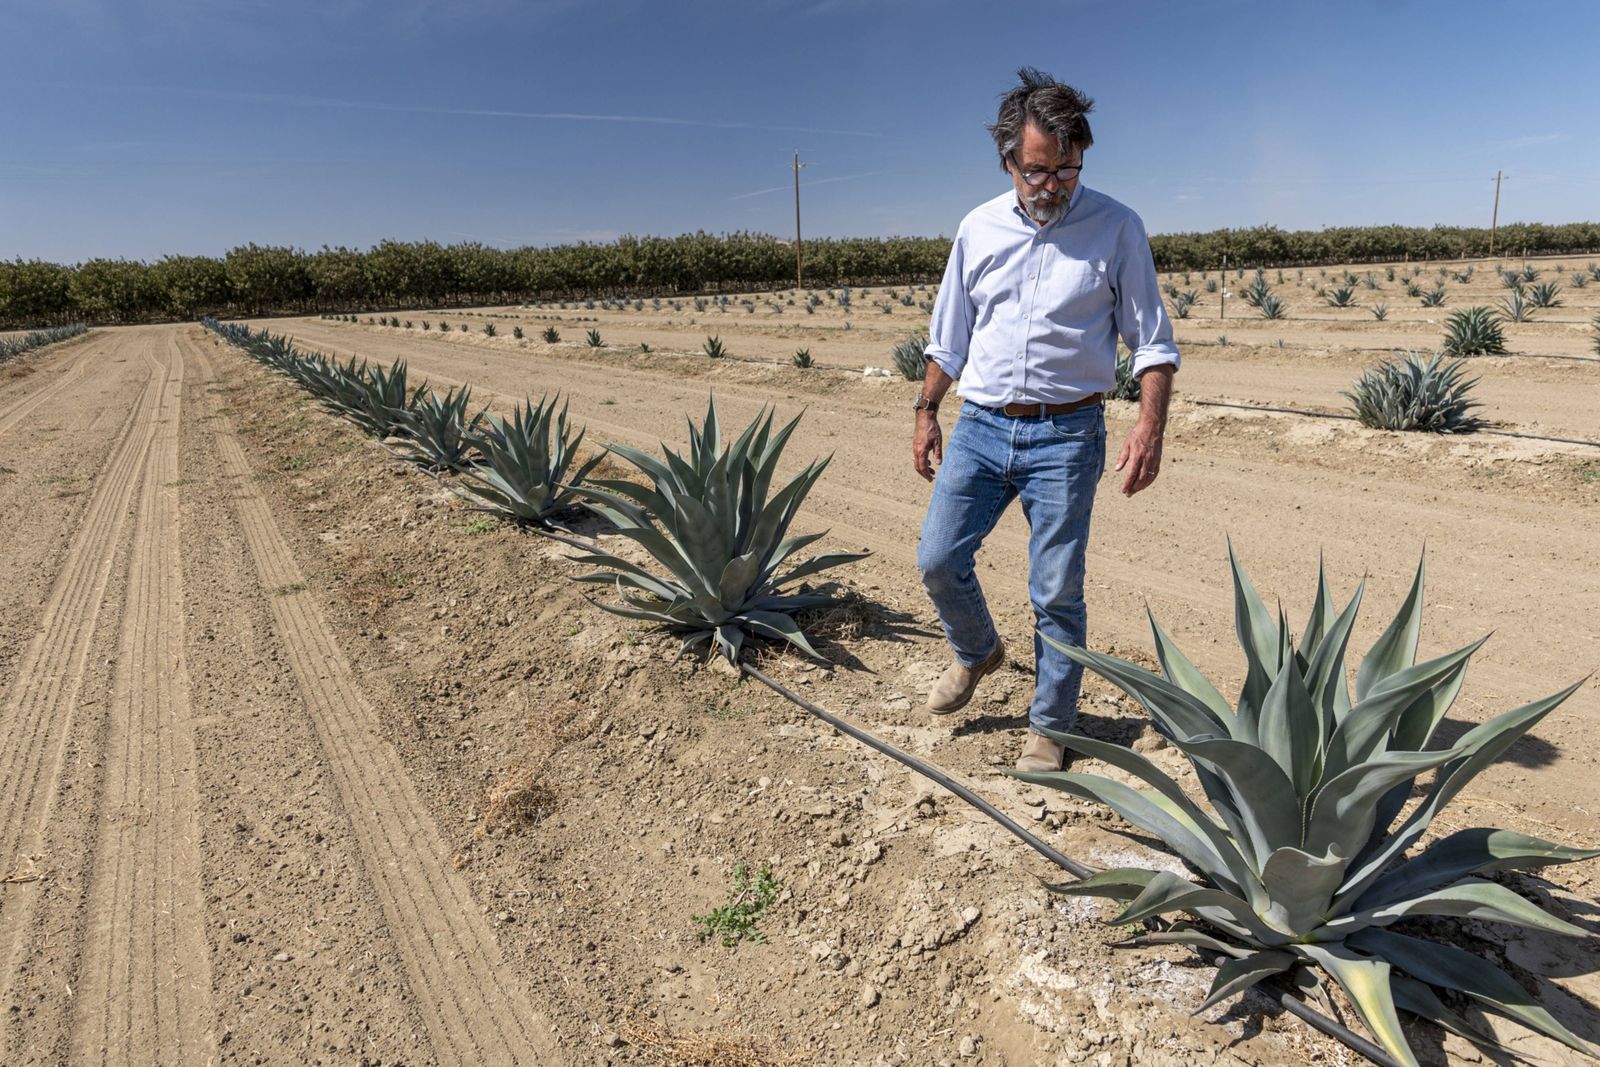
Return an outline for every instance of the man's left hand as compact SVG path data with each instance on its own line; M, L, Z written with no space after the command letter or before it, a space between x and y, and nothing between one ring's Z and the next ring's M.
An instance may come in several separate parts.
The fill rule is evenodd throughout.
M1121 489L1125 496L1130 496L1150 486L1158 476L1162 457L1162 432L1141 420L1131 431L1121 447L1115 467L1115 471L1123 473Z

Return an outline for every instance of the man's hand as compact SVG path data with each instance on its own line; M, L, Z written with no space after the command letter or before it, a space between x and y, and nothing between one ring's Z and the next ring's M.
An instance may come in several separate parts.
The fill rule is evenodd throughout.
M1130 496L1148 487L1158 477L1162 454L1162 434L1156 427L1141 420L1133 429L1123 443L1114 470L1123 473L1121 489L1125 496Z
M934 479L934 464L942 465L942 432L935 413L926 411L917 411L913 440L913 459L915 471L929 482Z

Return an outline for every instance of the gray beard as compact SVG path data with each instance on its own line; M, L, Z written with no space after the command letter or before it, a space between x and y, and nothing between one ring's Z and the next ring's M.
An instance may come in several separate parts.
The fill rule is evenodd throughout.
M1055 203L1046 203L1051 194L1042 190L1038 193L1021 197L1024 210L1033 220L1042 225L1053 223L1063 217L1070 202L1070 198L1061 192L1057 193Z

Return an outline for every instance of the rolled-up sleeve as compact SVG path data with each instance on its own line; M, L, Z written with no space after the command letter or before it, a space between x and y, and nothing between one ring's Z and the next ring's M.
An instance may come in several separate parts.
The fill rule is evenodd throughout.
M1116 260L1115 288L1117 297L1114 314L1117 333L1132 354L1133 372L1135 376L1154 366L1169 364L1176 368L1180 363L1180 355L1174 342L1172 325L1161 296L1150 247L1143 223L1135 216L1121 227Z
M935 362L953 379L959 379L967 360L975 318L975 312L966 281L964 266L968 227L964 223L956 234L931 316L926 357Z

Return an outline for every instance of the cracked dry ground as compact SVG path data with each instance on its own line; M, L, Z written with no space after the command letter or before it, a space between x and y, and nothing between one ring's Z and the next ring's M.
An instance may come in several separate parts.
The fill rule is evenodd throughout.
M676 644L585 604L564 550L529 534L476 521L451 496L194 326L103 329L0 370L0 1011L0 1063L654 1063L722 1046L744 1063L1345 1062L1345 1054L1254 994L1191 1020L1211 973L1179 950L1117 950L1101 905L1051 897L1038 882L1059 874L956 802L757 687L676 655ZM1099 646L1142 657L1144 602L1224 685L1236 683L1221 533L1230 533L1260 586L1303 615L1319 547L1340 589L1369 572L1365 647L1403 591L1423 539L1430 548L1429 650L1498 629L1470 676L1456 714L1476 720L1594 668L1597 488L1580 458L1503 442L1464 447L1203 410L1177 403L1165 482L1135 502L1103 489L1090 565L1091 628ZM838 576L849 607L814 620L831 668L766 651L762 666L815 699L966 778L1067 852L1096 864L1150 856L1102 811L1014 785L992 770L1013 758L1031 685L1026 661L1001 674L961 722L932 724L914 710L944 655L912 566L924 489L905 464L903 396L883 385L749 366L439 340L397 342L309 321L294 324L315 346L406 358L434 382L470 380L490 402L561 388L595 444L673 441L714 384L730 426L768 402L811 409L791 447L795 462L834 452L806 520L833 528L829 546L875 552ZM1600 705L1593 681L1458 804L1448 828L1485 822L1593 846L1600 795L1588 734ZM1594 951L1495 931L1497 947L1581 1034L1596 1038ZM756 943L698 942L693 918L724 902L734 864L769 865L783 887ZM1011 515L982 558L1005 636L1027 648L1022 522ZM1176 771L1127 701L1091 679L1083 728L1140 747ZM1567 913L1594 918L1594 862L1524 884ZM1416 1031L1425 1058L1476 1057L1455 1039ZM1565 1050L1508 1030L1528 1060L1560 1064ZM1111 412L1114 440L1131 410Z

